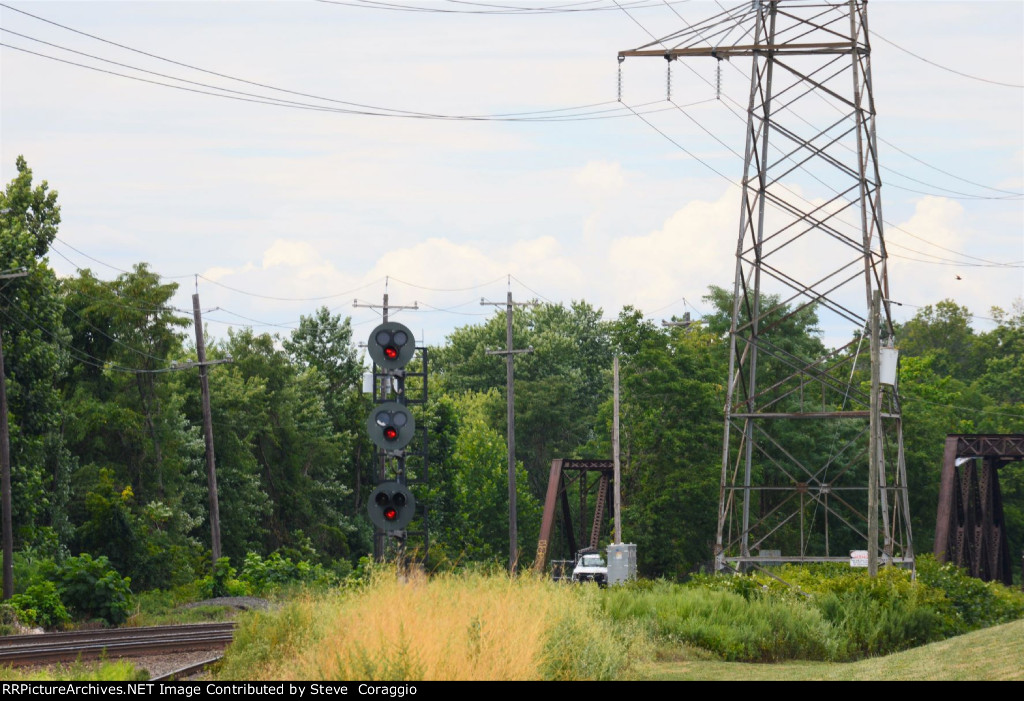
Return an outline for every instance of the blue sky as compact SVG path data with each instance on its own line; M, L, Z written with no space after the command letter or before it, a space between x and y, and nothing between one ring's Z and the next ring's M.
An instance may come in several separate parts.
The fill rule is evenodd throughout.
M434 114L471 115L575 109L551 114L624 117L565 121L428 120L315 111L226 99L98 72L5 47L0 50L0 178L10 181L18 154L60 194L63 222L50 264L63 275L87 267L107 279L141 261L182 285L177 304L187 310L197 282L212 335L223 336L229 324L284 333L321 304L353 318L359 336L378 320L373 310L352 307L352 300L379 303L386 282L392 303L421 305L399 317L428 343L440 343L452 329L495 313L478 300L503 300L509 279L516 299L587 300L612 316L629 303L656 319L706 310L701 298L710 284L731 287L739 212L739 188L744 125L727 106L732 99L745 105L749 79L742 61L723 67L722 100L715 100L715 61L701 58L673 68L672 99L686 108L651 112L645 123L618 106L616 54L682 27L720 11L717 2L660 3L594 0L604 11L524 15L397 11L360 6L314 2L6 2L0 9L2 43L150 80L211 92L197 83L333 107L342 105L234 81L195 68L333 100ZM948 296L985 318L993 305L1009 308L1024 294L1024 203L1024 146L1024 2L906 2L870 2L873 71L883 187L892 294L903 317ZM664 61L630 59L622 67L622 101L641 112L667 106ZM189 66L171 64L55 26L15 10ZM471 4L395 0L413 9L467 9ZM517 6L553 6L553 0L532 0ZM126 64L119 67L65 49ZM138 68L193 81L173 81Z

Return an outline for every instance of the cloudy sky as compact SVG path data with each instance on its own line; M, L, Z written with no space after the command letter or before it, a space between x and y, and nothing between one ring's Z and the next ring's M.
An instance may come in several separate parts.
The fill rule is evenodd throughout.
M701 299L710 284L731 287L738 225L744 125L749 63L723 63L719 95L714 59L693 58L674 64L669 104L665 61L634 58L622 64L620 99L617 51L637 47L721 11L718 2L646 0L481 0L481 4L419 0L312 2L2 2L0 9L0 179L10 181L18 154L59 193L63 222L49 262L62 275L83 267L108 280L141 260L181 287L175 303L187 310L197 286L212 335L223 336L231 324L284 334L321 304L353 319L358 337L370 331L378 313L351 302L419 304L399 317L429 344L441 343L451 330L495 313L479 299L503 300L510 281L515 299L587 300L612 317L627 303L656 319L707 310ZM1024 290L1024 2L870 2L874 82L892 296L905 319L921 306L951 297L978 315L976 328L991 328L990 307L1010 308ZM499 7L568 8L591 11L514 13ZM504 119L430 119L423 116L515 115Z

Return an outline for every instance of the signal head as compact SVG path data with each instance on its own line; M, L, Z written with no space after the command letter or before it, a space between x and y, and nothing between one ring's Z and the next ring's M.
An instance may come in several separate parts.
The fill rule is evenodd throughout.
M397 451L406 447L410 442L415 434L415 419L407 407L396 402L388 402L381 404L375 405L367 418L366 425L368 433L372 441L380 448L386 451Z
M375 363L380 367L386 370L397 370L403 368L412 358L415 352L415 345L413 336L410 330L402 324L395 322L387 322L376 327L371 334L368 343L368 352Z
M385 531L391 531L405 528L411 521L415 513L416 501L412 494L406 486L394 481L381 483L372 493L368 502L368 513L375 526Z

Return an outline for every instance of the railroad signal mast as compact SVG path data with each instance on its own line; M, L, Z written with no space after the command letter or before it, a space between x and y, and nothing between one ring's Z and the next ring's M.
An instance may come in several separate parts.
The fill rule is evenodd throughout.
M404 324L386 321L371 331L366 347L374 364L373 383L373 397L375 404L366 419L367 434L379 450L378 484L368 497L367 512L378 533L375 538L375 560L383 561L386 536L390 536L397 543L399 563L405 561L407 538L411 535L423 535L422 557L425 558L429 545L425 506L420 531L412 532L406 529L416 516L417 502L409 487L412 482L425 483L427 478L427 447L425 431L418 432L415 419L408 405L425 403L427 396L427 352L425 348L417 348L412 332ZM417 398L411 398L407 392L406 380L411 377L419 378ZM419 372L406 369L416 355L420 350L421 366ZM411 447L418 437L422 437L421 446ZM410 467L416 475L410 478Z
M717 569L745 569L769 562L849 561L849 550L867 548L869 560L913 563L900 404L895 384L885 384L877 375L879 339L893 338L881 202L866 0L811 2L796 0L753 0L618 57L655 56L670 61L699 57L751 62L739 232L737 244L715 560ZM813 315L832 336L853 339L833 351L819 346L800 350L786 343L785 327ZM872 382L863 373L866 337L871 336Z

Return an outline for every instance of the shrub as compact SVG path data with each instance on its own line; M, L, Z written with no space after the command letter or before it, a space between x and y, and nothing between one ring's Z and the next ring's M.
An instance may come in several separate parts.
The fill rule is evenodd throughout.
M762 597L748 591L749 598L733 592L716 590L701 586L683 586L662 582L648 592L616 588L606 591L605 610L614 620L645 619L656 634L671 641L688 643L714 652L725 660L763 662L791 659L834 659L843 647L833 628L816 610L802 602Z
M30 625L38 625L48 629L58 628L70 621L70 616L61 600L57 587L51 581L42 581L29 586L24 593L11 596L10 604L19 620L23 623Z
M76 557L72 557L56 567L56 578L61 600L77 616L87 618L97 618L115 626L127 620L131 603L130 579L122 576L110 565L109 560L104 556L94 559L87 552Z
M939 564L932 555L918 557L917 566L918 579L925 585L942 593L944 600L943 612L949 635L955 635L977 629L1024 618L1024 592L1016 591L996 582L984 582L968 575L966 571L950 563Z
M311 564L306 561L293 562L290 558L283 556L278 550L265 559L256 553L247 553L239 579L247 584L253 593L263 594L293 583L301 583L327 585L336 583L337 578L320 564Z
M211 573L198 581L198 592L204 598L211 598L231 596L246 596L252 593L246 583L237 578L237 571L231 566L229 557L221 557L216 562Z

